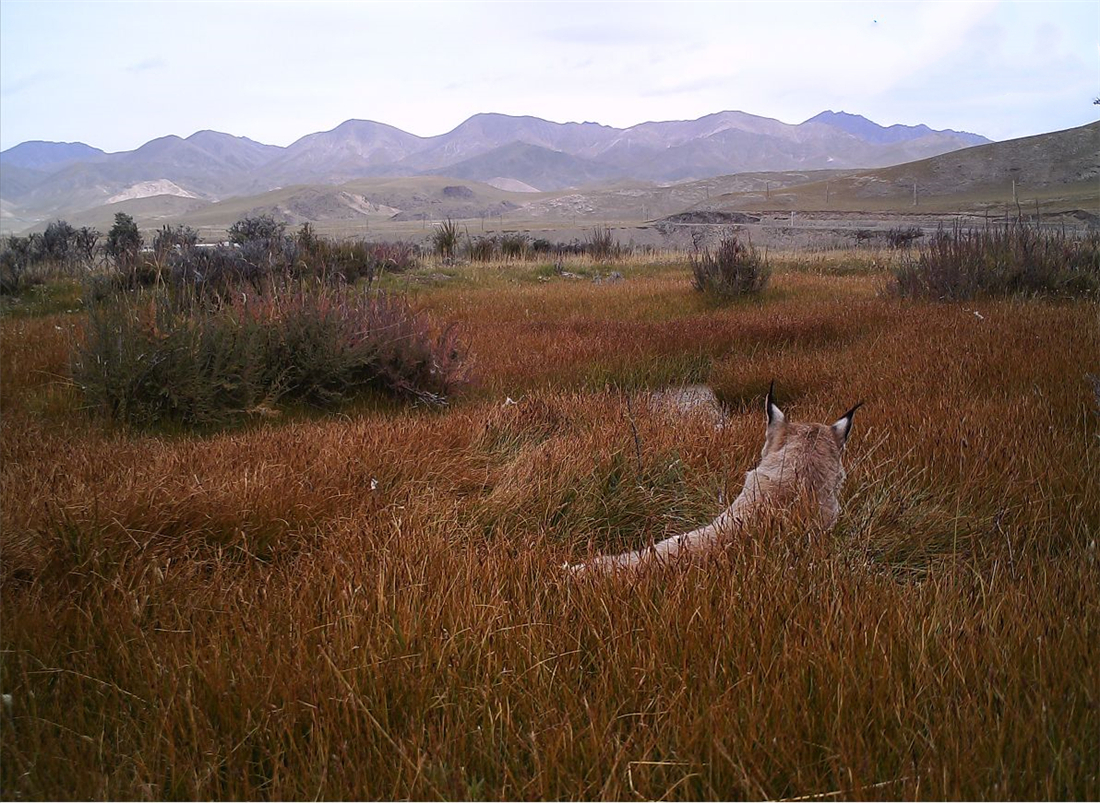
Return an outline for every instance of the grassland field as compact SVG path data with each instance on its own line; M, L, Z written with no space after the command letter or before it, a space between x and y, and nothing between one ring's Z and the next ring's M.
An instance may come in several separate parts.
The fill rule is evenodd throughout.
M0 693L0 795L6 799L988 799L1097 799L1100 794L1100 397L1087 375L1100 375L1100 311L1094 301L994 300L962 304L904 300L885 294L892 254L837 251L777 254L771 285L761 298L717 306L692 290L685 257L672 253L605 264L570 258L566 277L539 263L435 266L383 279L442 322L457 321L475 382L443 411L367 399L330 414L301 408L218 432L131 431L90 415L69 378L70 352L83 333L78 286L52 285L7 310L0 324ZM831 421L861 399L846 457L847 478L838 525L827 534L765 528L696 563L631 577L571 578L560 567L590 554L635 547L708 521L738 492L763 443L763 394L774 378L780 404L793 420ZM728 426L647 407L647 393L683 383L709 383L730 414Z

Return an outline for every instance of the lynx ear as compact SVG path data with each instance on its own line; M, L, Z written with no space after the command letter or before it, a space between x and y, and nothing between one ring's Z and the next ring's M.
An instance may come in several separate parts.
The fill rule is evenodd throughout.
M770 384L766 399L766 413L768 425L770 429L774 425L782 425L785 421L785 417L783 413L774 402L774 379Z
M851 431L853 416L857 409L863 405L862 401L858 403L833 424L831 428L840 448L844 447Z

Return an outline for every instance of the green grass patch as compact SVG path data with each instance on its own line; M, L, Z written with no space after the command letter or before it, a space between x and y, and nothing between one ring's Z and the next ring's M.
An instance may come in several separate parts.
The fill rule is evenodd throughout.
M611 388L627 391L643 389L658 389L680 385L706 383L710 378L714 361L712 355L686 352L678 354L658 356L650 355L641 355L627 359L611 357L578 367L575 382L576 387L592 390Z
M26 287L16 294L0 296L0 314L7 317L34 317L58 314L80 313L84 310L83 285L78 279L58 279Z

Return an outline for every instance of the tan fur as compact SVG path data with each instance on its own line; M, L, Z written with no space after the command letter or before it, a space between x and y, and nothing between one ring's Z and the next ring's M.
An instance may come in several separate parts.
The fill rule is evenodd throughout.
M606 556L572 567L574 572L637 569L652 564L668 563L689 553L702 553L738 533L781 517L795 516L804 527L827 529L834 524L839 513L839 495L845 476L841 460L855 407L833 425L789 423L773 403L770 390L766 404L768 426L760 462L755 469L747 473L744 488L734 502L711 523L693 531L663 540L646 549L617 555Z

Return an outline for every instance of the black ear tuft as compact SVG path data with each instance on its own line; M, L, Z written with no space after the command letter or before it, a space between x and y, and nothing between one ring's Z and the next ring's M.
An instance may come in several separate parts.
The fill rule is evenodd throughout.
M852 425L852 419L854 414L863 404L862 400L854 406L832 425L832 429L836 435L840 447L844 446L850 434Z
M854 414L864 403L862 400L855 405L840 418L844 419L848 419L850 422Z
M768 428L782 426L785 422L785 417L783 411L775 404L774 397L774 379L770 384L765 403Z

